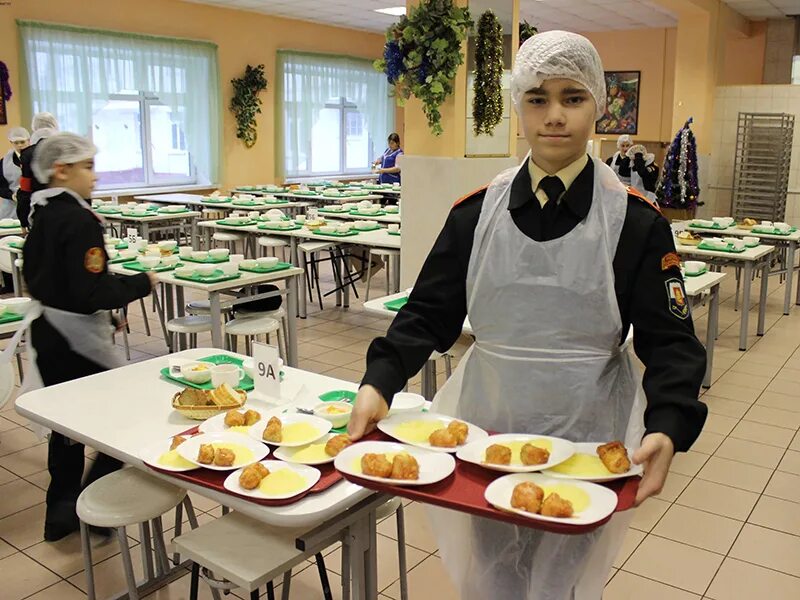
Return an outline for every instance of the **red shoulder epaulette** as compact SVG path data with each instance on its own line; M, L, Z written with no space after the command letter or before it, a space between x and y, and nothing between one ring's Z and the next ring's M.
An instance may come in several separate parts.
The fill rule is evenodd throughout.
M460 204L465 201L488 188L488 185L477 189L465 195L460 198L454 203L453 208L454 208Z
M633 196L639 199L654 209L661 214L661 211L658 205L650 200L633 187L627 186L626 187L629 196Z

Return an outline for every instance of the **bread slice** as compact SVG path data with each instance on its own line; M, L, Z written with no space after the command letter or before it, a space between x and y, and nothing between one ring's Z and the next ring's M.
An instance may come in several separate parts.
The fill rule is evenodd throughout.
M234 389L226 383L211 392L211 397L214 404L221 407L240 407L243 403L244 392Z

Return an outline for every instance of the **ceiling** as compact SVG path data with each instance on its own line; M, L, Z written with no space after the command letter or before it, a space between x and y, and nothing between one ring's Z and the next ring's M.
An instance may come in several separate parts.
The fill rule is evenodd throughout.
M650 0L520 0L520 15L541 30L564 29L575 31L597 31L677 26L677 20L669 10ZM186 1L328 24L347 28L381 32L398 19L393 16L374 12L375 9L405 5L405 0L183 0ZM781 17L800 13L800 0L723 0L732 8L746 17L755 20ZM505 4L504 0L474 0L471 4L480 11L486 5Z

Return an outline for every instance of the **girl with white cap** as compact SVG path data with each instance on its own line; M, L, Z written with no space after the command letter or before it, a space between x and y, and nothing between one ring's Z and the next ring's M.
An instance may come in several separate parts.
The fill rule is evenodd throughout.
M708 410L697 398L705 369L705 353L694 332L669 224L649 202L624 187L610 167L585 155L586 144L606 98L603 67L596 51L587 39L574 33L554 31L533 35L519 50L512 73L512 97L531 151L522 166L503 172L487 187L465 197L454 206L420 273L406 306L398 313L385 337L375 339L368 350L367 367L348 429L356 440L387 415L392 399L435 351L447 351L460 335L467 314L477 339L436 397L432 409L498 432L551 435L577 442L623 441L644 468L636 499L637 505L662 490L674 452L687 450L700 433ZM443 560L464 599L598 600L633 512L626 510L592 533L571 536L552 534L447 510L430 509ZM633 326L634 349L645 367L643 379L622 343Z
M647 152L646 148L640 144L634 145L630 135L625 134L620 136L617 141L617 152L606 161L619 178L622 183L633 188L652 202L656 201L655 191L659 173L659 169L655 162L655 155Z

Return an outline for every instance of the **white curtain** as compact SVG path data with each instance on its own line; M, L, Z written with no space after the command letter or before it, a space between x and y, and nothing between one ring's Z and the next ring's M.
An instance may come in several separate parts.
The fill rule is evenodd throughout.
M301 174L300 165L302 157L311 155L312 129L327 102L335 98L343 98L355 104L366 119L371 145L378 153L382 152L386 138L394 129L394 105L385 76L373 68L371 61L343 56L316 54L278 50L276 82L278 149L283 148L283 153L277 153L276 168L278 179Z
M103 103L112 94L134 91L152 93L172 109L172 114L185 133L186 143L201 183L219 182L221 117L217 46L211 43L96 30L26 21L17 21L23 48L21 70L27 78L23 82L31 112L47 111L55 113L63 130L91 136L93 108Z

